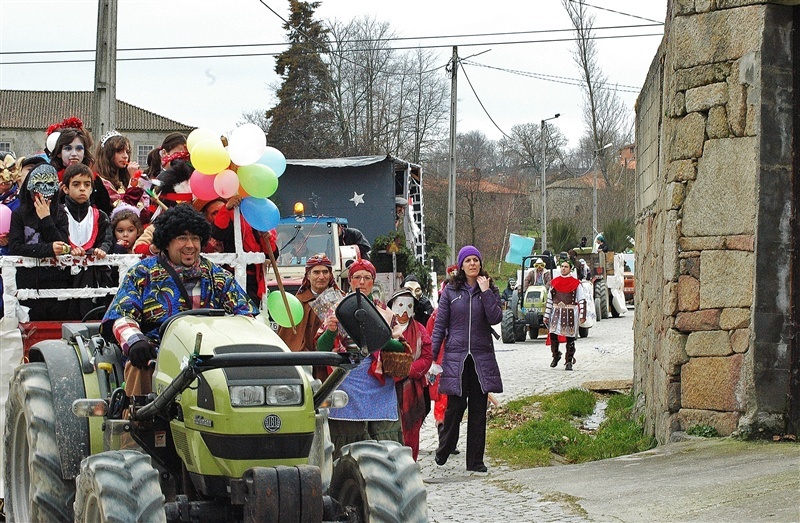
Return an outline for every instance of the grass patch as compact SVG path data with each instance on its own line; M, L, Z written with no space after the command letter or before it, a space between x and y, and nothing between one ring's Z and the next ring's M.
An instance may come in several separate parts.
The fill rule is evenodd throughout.
M572 389L552 395L537 395L515 400L498 409L493 409L489 419L487 439L487 452L495 459L505 461L509 466L526 468L550 465L554 460L578 463L603 459L643 451L655 447L655 440L644 435L641 422L632 415L634 400L632 393L603 396L581 389ZM598 398L607 401L604 420L596 431L581 430L582 420L593 413Z

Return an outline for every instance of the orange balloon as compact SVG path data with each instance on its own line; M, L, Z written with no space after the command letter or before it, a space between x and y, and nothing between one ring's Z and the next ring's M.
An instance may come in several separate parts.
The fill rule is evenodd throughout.
M238 194L244 198L250 197L250 196L241 184L239 185Z

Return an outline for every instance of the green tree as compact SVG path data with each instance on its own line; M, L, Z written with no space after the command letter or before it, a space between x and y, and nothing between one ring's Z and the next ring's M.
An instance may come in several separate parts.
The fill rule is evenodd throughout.
M314 12L321 2L305 2L297 0L289 0L291 13L287 23L282 26L287 32L290 47L277 57L275 71L283 80L277 91L278 104L267 111L266 116L269 121L268 141L288 158L328 157L335 144L330 131L334 121L333 114L329 111L328 96L331 90L331 80L329 70L321 56L328 53L327 31L320 22L313 19Z
M553 220L548 225L547 234L548 246L552 252L556 254L563 251L566 251L578 245L579 233L578 227L572 222L557 220Z
M621 253L632 246L630 239L635 235L635 226L630 220L620 219L614 219L605 223L603 229L603 236L610 250Z

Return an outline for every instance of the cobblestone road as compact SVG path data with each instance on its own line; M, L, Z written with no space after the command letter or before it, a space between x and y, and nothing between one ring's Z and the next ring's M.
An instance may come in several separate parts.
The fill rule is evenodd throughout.
M461 454L451 456L444 466L437 466L434 461L434 454L438 441L431 413L422 428L419 461L428 494L429 517L432 522L584 522L589 521L576 505L566 498L550 499L527 489L507 475L508 469L487 459L488 473L472 473L465 470L464 451L466 447L465 424L462 424L460 446ZM572 372L564 371L563 359L557 368L551 369L549 365L551 358L549 348L545 347L543 339L507 345L496 340L495 345L505 392L494 396L502 403L518 397L539 393L552 393L579 386L586 381L633 378L633 309L622 317L603 320L590 329L589 337L576 341L576 363Z

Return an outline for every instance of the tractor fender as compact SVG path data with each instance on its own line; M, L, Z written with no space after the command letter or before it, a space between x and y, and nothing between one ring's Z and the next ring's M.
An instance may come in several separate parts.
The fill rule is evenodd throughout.
M59 451L63 479L73 479L79 474L81 460L90 455L89 418L75 416L72 412L72 404L74 400L86 397L81 363L74 349L63 340L44 340L31 347L29 357L31 362L43 362L47 367L52 390L55 415L55 433Z

